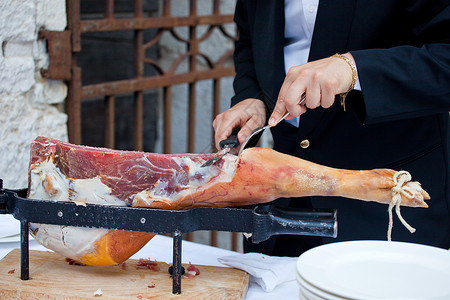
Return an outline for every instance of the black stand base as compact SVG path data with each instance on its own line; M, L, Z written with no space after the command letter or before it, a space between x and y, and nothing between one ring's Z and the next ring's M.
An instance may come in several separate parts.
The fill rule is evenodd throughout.
M178 231L173 234L173 272L172 276L173 280L173 285L172 294L181 294L181 286L182 266L181 264L182 260L181 256L182 250L182 233ZM29 221L21 221L21 280L29 280Z

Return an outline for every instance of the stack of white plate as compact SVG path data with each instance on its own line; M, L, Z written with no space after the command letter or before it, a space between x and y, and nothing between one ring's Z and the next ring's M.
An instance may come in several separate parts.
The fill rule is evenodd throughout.
M300 256L297 262L297 280L300 286L300 299L316 300L321 299L339 300L344 299L450 299L450 251L434 247L410 243L379 241L349 241L329 244L311 249Z

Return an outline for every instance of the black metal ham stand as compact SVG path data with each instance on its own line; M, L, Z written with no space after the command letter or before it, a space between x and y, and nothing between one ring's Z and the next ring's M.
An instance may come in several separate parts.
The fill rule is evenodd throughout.
M29 223L33 223L89 227L110 229L173 234L173 294L181 294L181 278L182 274L181 257L182 234L200 230L211 230L250 233L252 242L257 243L266 240L272 235L285 234L308 235L332 237L337 237L337 213L335 209L315 210L295 210L269 205L229 208L200 207L187 210L168 210L114 206L91 205L81 206L74 203L26 199L27 190L4 190L0 178L0 214L11 214L21 222L21 280L29 280Z

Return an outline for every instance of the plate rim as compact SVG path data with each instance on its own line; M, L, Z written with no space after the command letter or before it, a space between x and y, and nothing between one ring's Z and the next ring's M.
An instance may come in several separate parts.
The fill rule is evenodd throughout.
M369 248L380 247L385 248L389 246L392 250L394 247L397 252L399 248L408 250L415 249L419 249L450 256L450 251L445 249L432 246L408 242L376 240L357 240L353 241L345 241L326 244L311 249L300 255L297 261L296 268L297 275L298 275L311 286L317 289L339 297L352 298L375 299L375 298L363 293L359 293L355 290L351 290L344 286L330 284L330 282L326 280L317 280L316 276L310 276L309 272L307 268L313 266L324 271L325 266L318 266L318 264L313 264L309 261L310 257L318 256L322 252L325 254L329 254L337 249L342 249L347 250L357 248L359 252L364 247L371 247ZM329 257L322 259L320 263L325 263ZM433 299L447 299L440 296ZM347 251L344 255L348 255ZM450 294L444 296L448 297Z

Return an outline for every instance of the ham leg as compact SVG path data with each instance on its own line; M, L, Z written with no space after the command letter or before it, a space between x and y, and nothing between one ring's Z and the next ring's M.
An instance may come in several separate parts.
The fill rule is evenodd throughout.
M81 205L88 203L103 205L116 205L170 209L184 209L202 206L227 207L269 202L280 197L321 196L338 196L389 204L392 198L392 190L396 185L393 178L395 171L386 169L379 169L367 171L354 171L330 168L276 152L270 149L254 148L244 150L240 158L233 155L227 155L211 167L201 168L201 164L216 154L181 154L167 155L80 146L39 136L31 145L31 155L29 173L29 198L59 201L71 201ZM61 254L88 265L105 265L118 264L129 258L150 240L156 234L123 231L37 224L31 224L31 230L36 240L45 246ZM424 200L430 198L417 182L406 182L406 186L409 194L401 194L401 205L417 207L428 207Z
M396 171L388 169L378 169L363 171L355 171L330 168L277 152L271 149L259 148L250 148L243 151L241 156L236 163L236 168L231 181L217 181L207 188L201 187L194 188L189 194L178 198L153 200L150 204L144 197L136 206L169 209L180 209L204 206L224 207L263 203L282 197L323 196L339 196L367 201L373 201L386 204L390 204L392 197L392 188L396 185L393 178ZM401 205L413 207L429 207L424 200L429 199L429 195L425 192L417 182L409 182L405 184L413 193L413 197L409 198L403 195Z

